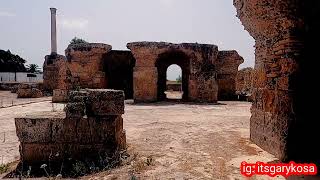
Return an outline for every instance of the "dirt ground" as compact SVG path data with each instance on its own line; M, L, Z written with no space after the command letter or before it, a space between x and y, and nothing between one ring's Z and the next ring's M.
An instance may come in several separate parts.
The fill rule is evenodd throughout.
M171 99L175 100L182 99L183 93L184 92L176 91L167 91L165 92L167 99Z
M141 179L244 179L240 174L239 166L242 161L255 162L257 161L268 162L276 160L273 156L264 151L249 141L249 131L250 103L246 102L219 102L219 104L188 104L168 102L163 102L148 104L134 104L129 101L126 104L124 117L124 127L126 130L129 158L124 164L118 168L85 177L82 179L134 179L134 177ZM0 157L3 163L11 162L19 158L18 145L18 140L15 133L14 117L37 111L42 111L63 110L64 104L53 104L49 101L45 101L4 108L0 108ZM255 179L263 179L263 177L256 177Z
M36 98L21 98L17 99L17 95L16 93L12 93L8 91L0 91L0 108L6 107L10 107L18 105L23 105L25 104L37 102L49 101L53 98L48 97Z
M19 152L18 145L19 147L18 139L16 135L14 119L15 117L24 115L32 112L49 111L53 109L51 101L52 97L34 98L29 98L17 99L17 95L8 91L0 91L0 99L3 102L2 107L0 105L0 164L4 164L19 159ZM62 110L63 106L59 105L54 105L54 109L55 108ZM12 107L12 101L14 102Z

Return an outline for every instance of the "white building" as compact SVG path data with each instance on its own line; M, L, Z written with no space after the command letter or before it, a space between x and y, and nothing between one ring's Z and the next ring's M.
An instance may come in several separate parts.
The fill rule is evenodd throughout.
M39 73L35 73L21 72L0 72L0 82L8 83L9 82L16 82L20 83L31 82L42 82L43 80L43 74Z

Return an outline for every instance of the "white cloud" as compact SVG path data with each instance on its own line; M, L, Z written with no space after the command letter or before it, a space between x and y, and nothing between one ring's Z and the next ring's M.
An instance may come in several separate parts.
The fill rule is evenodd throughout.
M12 17L16 16L16 14L9 12L4 11L0 11L0 17Z
M83 29L87 27L89 23L89 21L85 19L66 19L62 18L59 22L58 20L58 25L61 25L62 28L69 29Z

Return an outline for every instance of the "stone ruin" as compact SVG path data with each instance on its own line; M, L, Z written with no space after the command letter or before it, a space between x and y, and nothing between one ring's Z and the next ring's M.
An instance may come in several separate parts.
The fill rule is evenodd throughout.
M44 88L53 92L53 102L65 102L69 91L82 88L91 88L95 89L99 88L124 90L126 94L126 98L132 98L137 102L148 102L164 100L165 96L164 92L166 88L166 69L173 64L177 64L182 68L183 100L187 101L206 102L215 102L219 99L232 99L235 95L236 88L235 82L238 66L243 62L243 58L235 51L218 51L218 47L214 45L196 44L189 43L179 44L148 42L137 42L135 43L130 43L126 46L132 51L112 51L110 45L95 43L87 43L73 44L69 45L65 52L66 57L59 55L50 55L46 56L44 64Z
M319 24L320 6L319 1L312 1L298 0L294 1L286 0L232 0L237 10L237 15L245 28L255 40L255 71L253 77L253 86L252 93L253 105L251 109L252 115L250 125L250 137L252 141L265 150L275 155L282 161L294 160L302 162L315 162L320 160L320 150L317 144L319 125L317 110L314 101L317 90L314 86L314 82L318 81L316 61L311 61L318 57L318 46L313 46L319 42ZM149 99L154 99L157 95L155 88L153 86L152 94L148 94ZM149 70L154 79L156 77L156 69L149 66ZM150 77L149 82L155 84ZM147 54L141 53L147 57ZM154 59L152 55L149 56Z
M9 91L13 92L11 93L16 93L17 89L17 88L20 83L10 83L12 82L8 83L1 82L0 85L0 90Z
M103 89L115 89L124 90L127 98L132 97L132 78L132 69L134 65L134 59L130 57L131 54L126 51L111 51L111 46L109 45L98 43L85 43L81 44L73 44L69 45L65 52L67 57L60 55L49 55L45 57L44 67L44 88L49 91L53 91L53 102L65 102L67 99L68 92L74 90L82 88ZM120 59L120 61L116 60Z
M108 157L117 158L122 150L126 149L126 136L123 127L123 123L122 114L124 114L124 91L91 89L77 91L71 91L69 94L69 101L65 108L65 113L61 112L43 112L15 119L16 129L20 144L20 157L24 167L38 168L43 164L51 164L60 168L63 162L66 169L69 162L79 161L89 163L99 163L99 160Z
M15 82L17 83L1 83L0 86L0 90L9 91L12 93L17 93L17 98L39 98L44 96L48 94L43 90L43 83L21 83Z
M44 96L44 93L42 91L42 84L40 83L34 84L26 83L23 83L19 84L16 90L13 91L16 91L18 99L19 98L39 98Z
M251 95L252 93L253 86L252 84L254 71L253 68L249 67L248 68L244 68L238 71L236 79L236 93L241 101L242 100L252 101Z
M65 51L66 57L57 54L56 8L50 8L51 14L51 54L45 57L45 61L43 66L44 74L44 89L53 93L53 102L65 102L70 91L82 88L91 88L96 89L103 88L124 90L127 98L133 98L135 102L152 102L166 99L165 91L166 89L166 71L169 66L173 64L179 65L182 69L182 85L183 95L182 99L186 101L205 102L217 102L217 100L233 99L235 95L235 79L239 65L243 62L243 58L235 51L218 51L218 47L214 45L191 43L176 44L161 42L138 42L128 43L126 47L132 51L112 51L110 45L99 43L71 43Z
M166 71L169 66L173 64L176 64L180 66L182 70L182 78L183 100L199 102L216 102L229 96L235 96L235 78L240 64L243 63L243 58L235 51L218 51L218 47L214 45L191 43L176 44L161 42L134 42L127 45L136 59L136 65L134 68L134 100L140 102L146 102L164 100L165 96L164 92L166 88ZM233 85L226 86L226 82Z
M250 137L252 141L265 150L273 154L282 161L311 162L319 164L320 156L320 149L317 143L318 141L320 124L318 118L318 106L315 105L318 94L318 88L314 87L314 83L319 81L317 73L319 66L315 65L318 54L318 46L314 46L319 43L319 27L320 5L319 1L292 0L233 0L235 6L237 10L237 15L248 32L255 40L255 66L254 70L252 95L253 103L251 110L252 116L250 122Z
M166 84L166 90L169 91L175 91L182 92L182 83L176 82L177 81L171 82L173 81L168 81Z

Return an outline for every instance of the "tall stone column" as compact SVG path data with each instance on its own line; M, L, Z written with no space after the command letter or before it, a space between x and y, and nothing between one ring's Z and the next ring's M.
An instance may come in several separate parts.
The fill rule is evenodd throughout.
M56 10L58 9L54 8L50 8L51 14L51 54L57 54L57 38L56 23Z

